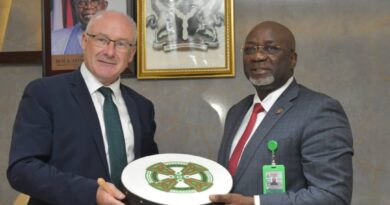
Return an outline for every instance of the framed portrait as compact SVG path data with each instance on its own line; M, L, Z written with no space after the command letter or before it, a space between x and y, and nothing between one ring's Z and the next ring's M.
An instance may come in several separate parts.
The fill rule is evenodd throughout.
M234 76L235 72L234 67L234 35L233 0L137 0L137 6L138 46L137 51L138 65L137 78L142 79L175 78L230 77Z
M43 10L43 50L43 72L45 76L48 76L71 71L79 68L83 60L81 44L81 37L91 16L97 12L103 10L117 10L126 13L135 18L136 4L133 0L42 0ZM125 76L136 76L135 62L132 62L123 74Z

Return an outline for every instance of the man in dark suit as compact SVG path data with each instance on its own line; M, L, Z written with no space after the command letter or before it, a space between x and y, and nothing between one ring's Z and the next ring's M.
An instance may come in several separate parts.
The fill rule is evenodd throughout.
M211 201L232 204L290 205L345 205L350 204L352 192L352 157L353 153L352 142L352 135L347 117L341 105L335 100L325 95L311 90L297 83L293 76L294 68L297 61L297 55L295 51L295 40L291 31L279 23L267 21L256 25L247 35L243 49L243 60L245 74L256 90L256 94L248 96L232 107L227 114L223 138L221 144L218 157L218 162L227 167L233 176L233 188L231 194L210 196ZM285 192L263 194L263 189L262 166L271 165L272 155L266 144L271 140L278 142L278 147L275 153L276 164L285 165ZM245 131L253 109L258 102L264 110L254 115L258 118L254 120L254 127L245 143L240 143L241 137ZM238 158L239 160L235 167L232 159L239 144L243 144L243 149Z
M154 154L158 152L154 137L156 127L154 119L154 108L152 102L128 87L120 83L120 75L132 60L136 50L136 26L134 21L129 17L119 12L109 11L104 11L97 14L91 19L83 36L82 45L84 52L84 62L79 70L66 74L35 80L27 86L23 95L15 121L10 153L9 165L7 174L11 186L17 190L31 196L29 204L41 205L48 204L58 205L121 204L125 196L119 189L118 183L114 184L113 170L118 168L113 162L117 160L115 151L123 150L121 157L124 161L124 166L133 160L145 156ZM114 193L112 196L96 183L99 176L112 183L107 184ZM107 120L106 101L115 110L116 116ZM123 143L113 148L111 136L117 135L123 136L119 138ZM122 131L112 133L112 119L118 120L114 126ZM116 182L120 182L120 173L123 169L123 165L115 177ZM106 97L103 90L109 91Z

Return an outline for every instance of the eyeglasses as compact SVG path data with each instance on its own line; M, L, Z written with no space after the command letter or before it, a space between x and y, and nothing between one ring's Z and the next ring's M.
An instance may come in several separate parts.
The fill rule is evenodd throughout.
M263 53L267 55L274 55L278 53L283 50L287 50L277 45L247 45L242 47L242 52L246 55L251 55L255 54L259 52ZM292 49L289 50L292 51Z
M81 7L86 7L88 4L89 2L90 6L95 7L97 7L99 4L101 0L79 0L77 3L78 6Z
M118 51L125 52L129 50L132 47L137 46L134 44L132 44L125 40L112 40L105 36L101 34L94 35L92 34L86 33L86 35L92 38L94 43L97 47L103 48L107 47L110 42L113 42L114 44L115 49Z

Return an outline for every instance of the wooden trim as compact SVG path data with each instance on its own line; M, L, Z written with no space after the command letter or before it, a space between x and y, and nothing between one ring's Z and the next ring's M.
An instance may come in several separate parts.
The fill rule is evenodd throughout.
M42 62L42 52L40 51L17 51L15 52L0 52L0 64L41 64Z

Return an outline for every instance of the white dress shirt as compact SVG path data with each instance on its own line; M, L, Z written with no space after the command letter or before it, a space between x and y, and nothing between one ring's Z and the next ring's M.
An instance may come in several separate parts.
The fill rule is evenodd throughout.
M286 83L282 86L269 94L261 101L257 93L254 96L253 102L250 108L244 117L242 122L234 138L231 147L230 156L230 158L232 154L246 127L249 121L255 103L261 103L264 109L264 111L257 114L257 118L253 129L244 147L244 149L252 137L257 128L271 108L280 96L287 88L292 82L294 77L290 77ZM255 202L255 205L260 205L260 200L259 195L255 195L254 198ZM240 158L241 160L241 155Z
M117 107L119 114L122 128L125 140L125 145L128 163L134 160L134 134L132 125L128 111L124 100L120 90L120 78L112 84L108 86L113 92L113 101ZM90 94L96 111L98 116L104 143L106 156L109 168L111 171L110 165L110 161L108 149L107 137L105 129L105 125L104 121L103 112L104 96L97 90L104 85L98 81L94 75L87 69L84 63L81 66L81 73L84 80L86 84Z

